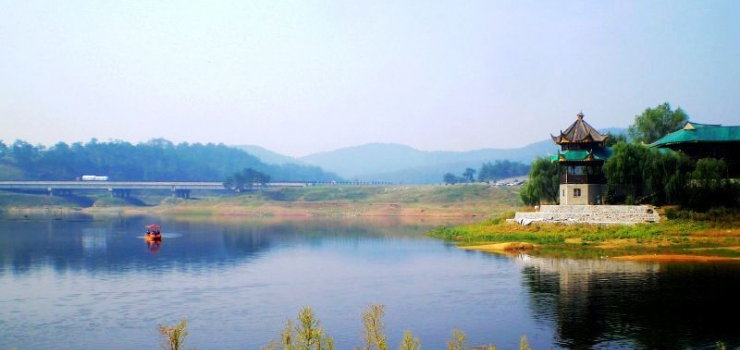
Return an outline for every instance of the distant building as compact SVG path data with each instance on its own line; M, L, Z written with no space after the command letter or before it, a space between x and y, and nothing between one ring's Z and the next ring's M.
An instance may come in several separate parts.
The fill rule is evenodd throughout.
M724 160L728 168L728 176L731 178L740 178L740 126L725 126L714 124L702 124L688 121L682 129L667 135L651 144L650 147L669 149L683 152L693 161L704 158L712 158Z
M611 149L603 145L609 136L601 134L584 120L584 113L579 113L575 122L557 136L551 136L553 140L560 148L557 154L550 159L559 164L559 205L575 205L602 204L607 189L606 180L602 170L604 163L612 154Z

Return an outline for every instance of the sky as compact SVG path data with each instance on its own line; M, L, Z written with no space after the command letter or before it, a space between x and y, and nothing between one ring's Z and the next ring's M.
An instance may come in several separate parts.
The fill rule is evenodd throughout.
M161 137L174 143L222 143L228 145L255 145L293 157L372 143L399 143L424 151L466 151L487 148L517 148L549 138L572 123L580 111L594 128L628 127L642 111L667 102L686 111L691 121L740 126L740 1L624 0L582 1L560 0L424 0L211 0L207 1L129 0L0 0L0 140L8 144L18 140L49 147L59 142L124 141L136 144Z

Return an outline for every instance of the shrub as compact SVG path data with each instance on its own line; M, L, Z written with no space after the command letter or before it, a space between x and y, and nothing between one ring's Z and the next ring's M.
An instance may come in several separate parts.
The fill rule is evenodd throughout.
M269 344L262 349L264 350L275 350L281 348L285 350L333 350L333 339L325 335L319 321L315 316L310 307L305 307L300 310L297 319L297 323L294 327L290 320L286 321L285 328L281 334L280 341L271 340Z
M183 345L188 334L186 330L186 321L187 320L183 319L174 325L158 325L157 329L162 339L161 340L160 347L165 350L179 350Z

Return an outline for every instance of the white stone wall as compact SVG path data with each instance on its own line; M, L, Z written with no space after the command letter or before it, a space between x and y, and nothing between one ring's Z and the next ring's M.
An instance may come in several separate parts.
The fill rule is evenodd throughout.
M660 222L660 217L654 206L646 205L542 205L537 212L516 212L514 221L526 223L534 221L551 222L574 223L617 224L630 224L648 222Z

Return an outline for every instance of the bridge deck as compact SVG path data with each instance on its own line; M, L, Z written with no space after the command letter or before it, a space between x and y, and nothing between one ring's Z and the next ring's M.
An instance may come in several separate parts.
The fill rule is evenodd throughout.
M106 181L0 181L0 189L9 190L38 190L65 189L69 190L78 189L94 190L131 189L153 190L157 189L166 190L220 190L224 189L222 182L150 182Z

